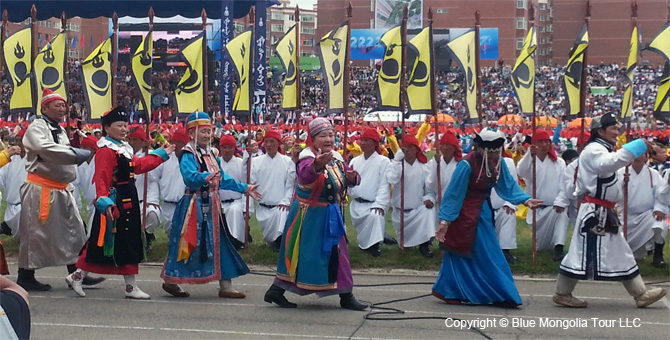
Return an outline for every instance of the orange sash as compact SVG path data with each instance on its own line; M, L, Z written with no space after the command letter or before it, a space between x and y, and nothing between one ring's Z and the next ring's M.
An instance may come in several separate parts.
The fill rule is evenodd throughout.
M37 185L41 187L40 201L39 206L39 215L38 222L43 225L48 219L49 215L50 207L51 190L64 190L67 188L67 184L60 183L46 178L39 175L35 173L28 173L26 181L32 184Z

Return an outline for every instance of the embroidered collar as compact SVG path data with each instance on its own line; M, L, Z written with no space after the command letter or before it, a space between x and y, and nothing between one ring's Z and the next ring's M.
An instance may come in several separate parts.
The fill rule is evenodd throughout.
M612 152L613 150L613 145L609 142L599 137L598 137L593 141L595 142L602 145L603 146L609 151L607 152Z
M114 139L108 136L100 139L97 144L99 148L107 147L121 154L129 160L132 160L134 156L132 146L125 141L121 142Z
M52 130L56 130L60 132L63 132L63 130L59 123L53 120L47 116L45 115L41 115L42 118Z

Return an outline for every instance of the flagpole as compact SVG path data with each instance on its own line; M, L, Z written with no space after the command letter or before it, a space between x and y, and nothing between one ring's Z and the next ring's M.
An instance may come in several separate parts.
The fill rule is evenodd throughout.
M247 120L247 131L246 150L248 155L246 173L246 183L250 183L251 161L252 157L248 150L248 146L250 145L251 137L251 122L253 118L253 107L251 102L253 87L249 86L249 105L248 103L249 111L249 116ZM248 248L250 228L249 220L250 218L250 198L247 194L246 198L245 215L245 237L244 241L245 247L245 252L248 252ZM249 14L252 29L256 19L255 14L255 7L251 7ZM253 65L254 54L253 49L255 44L252 43L249 49L248 53L250 53L250 64ZM237 91L241 91L241 86L240 86ZM254 37L253 29L252 30L252 37Z
M118 27L118 16L116 12L114 12L112 18L113 27L112 46L112 63L111 67L112 67L111 81L112 101L112 107L115 107L117 105L116 78L117 71L118 53L117 55L118 49L117 41Z
M2 18L2 23L0 27L0 75L1 75L3 71L4 57L4 46L6 30L6 26L8 19L8 13L6 9L3 11ZM0 95L2 95L2 86L0 86Z
M208 47L207 40L206 28L207 24L207 15L204 7L201 13L202 22L203 38L202 54L203 60L203 112L207 113L208 107L208 74L207 45Z
M31 58L31 62L33 66L36 58L37 52L37 21L36 16L37 10L35 5L33 4L30 11L31 15L31 51L32 49ZM38 111L37 108L37 95L33 95L31 92L32 100L32 106L36 115ZM69 115L68 110L70 106L66 105L66 111L68 117ZM28 118L26 114L26 119ZM66 121L67 123L67 116Z
M406 75L407 69L406 60L407 30L408 8L406 4L403 9L403 15L401 29L401 43L402 47L401 60L402 67L401 68L401 90L399 94L400 112L402 117L401 130L402 131L401 136L402 140L400 145L404 145L405 127L405 119L406 107L405 94L407 90L407 79ZM405 217L404 213L405 207L405 163L404 159L401 163L401 177L400 214L400 243L401 253L404 253L404 241Z
M68 87L67 85L69 81L67 57L67 51L68 47L67 40L67 34L65 33L64 36L65 40L65 44L64 55L65 59L63 71L63 77L64 83L66 87L66 99L69 103L69 91L67 91ZM61 31L65 32L67 26L67 18L64 11L63 11L61 15ZM42 94L37 94L40 95Z
M481 21L480 23L481 16L480 11L476 9L475 16L475 47L476 45L475 54L476 82L477 100L477 109L479 120L483 127L487 125L486 119L483 119L482 104L481 95L482 97L481 84L480 56L480 33Z
M295 144L297 143L299 148L300 140L300 130L301 102L301 90L300 67L300 46L301 42L300 37L300 11L298 5L296 5L295 13L296 27L295 25L296 37L296 80L296 107L294 111L294 117L296 125L296 135Z
M623 180L624 184L623 188L624 196L623 229L624 238L627 239L628 223L629 199L629 180L630 174L629 169L629 165L625 167L624 179ZM637 27L637 2L634 0L631 4L631 17L632 27L634 31ZM631 101L631 116L627 117L623 116L629 120L626 122L626 138L629 139L630 135L632 115L632 99ZM633 97L634 91L632 84L631 85L631 97ZM636 36L635 39L639 39ZM628 68L626 71L629 72ZM624 111L624 115L626 114Z
M431 82L430 86L432 87L430 92L431 96L431 110L435 123L435 155L436 165L437 187L438 188L436 200L438 211L441 204L442 195L441 174L441 163L439 147L440 143L439 134L439 123L436 99L437 95L436 94L437 89L435 75L435 62L434 55L433 34L432 30L433 22L433 17L432 6L428 11L429 39L429 44L431 56L430 58L431 64L430 72Z
M351 28L352 6L350 1L347 8L347 43L343 45L345 45L345 58L343 67L345 84L344 82L344 98L343 102L344 118L344 130L342 154L346 162L347 158L348 132L349 101L350 95L350 69L349 65L350 61L350 45L349 41L351 40Z
M536 267L537 249L536 241L537 235L537 211L534 209L532 209L532 266ZM536 175L537 155L532 158L532 195L533 199L537 199L537 190L536 186L537 182ZM535 92L533 88L532 125L532 133L531 144L532 142L532 138L534 138L536 133L537 121L536 123L537 117L535 107ZM529 30L532 30L534 26L534 8L532 4L529 4ZM535 70L528 70L533 73L532 77L534 77ZM532 42L532 36L531 39Z
M582 71L580 83L580 112L582 120L581 123L581 137L583 141L585 133L585 104L587 93L587 69L588 45L584 51L583 61L582 66ZM591 8L590 1L587 1L586 7L585 26L586 24L587 33L591 14Z

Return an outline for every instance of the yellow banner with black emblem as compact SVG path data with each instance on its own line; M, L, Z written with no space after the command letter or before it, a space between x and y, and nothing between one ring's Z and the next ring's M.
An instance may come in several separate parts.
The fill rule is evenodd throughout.
M384 57L378 75L375 87L378 105L377 110L399 110L400 106L400 94L402 63L402 27L399 25L392 28L381 36L380 43L384 49Z
M91 119L99 119L103 113L107 112L114 106L112 102L112 73L111 69L112 57L112 38L110 37L93 50L89 56L83 61L81 67L84 92L87 102Z
M512 85L517 96L522 114L531 115L534 113L535 74L535 51L537 47L536 32L534 27L530 27L522 49L517 59L511 75Z
M321 39L318 44L318 48L321 66L325 84L327 101L325 114L335 114L344 113L346 105L344 95L344 86L347 78L345 73L349 69L346 63L346 57L349 52L348 29L348 25L344 23L326 34Z
M670 124L670 21L668 21L658 34L649 43L645 49L655 52L663 56L666 61L663 74L660 80L654 107L654 116L656 119L664 121L666 124Z
M408 108L410 114L433 114L433 108L434 102L433 98L434 92L434 87L433 70L434 66L433 51L432 28L432 23L409 41L409 46L416 50L418 55L413 64L407 88Z
M34 70L38 97L43 91L45 87L67 99L67 91L64 79L66 56L66 36L65 32L61 32L51 39L41 51L37 55L34 64Z
M585 24L575 43L570 52L568 62L565 71L563 87L567 103L567 113L572 116L580 113L580 108L581 98L580 94L582 83L582 72L584 56L586 49L588 48L589 38L586 24Z
M627 121L632 117L633 96L633 82L635 71L637 64L638 55L640 52L639 39L639 35L637 27L634 27L632 32L631 41L627 65L625 81L625 85L624 98L622 103L621 118Z
M32 32L30 27L26 27L9 36L3 43L3 59L5 68L9 74L9 81L13 89L9 104L10 112L21 112L32 111L33 107L33 85L31 80L32 64Z
M184 75L180 80L175 91L176 107L178 113L187 114L197 111L203 111L204 107L203 86L204 77L203 52L203 47L204 31L197 36L193 38L180 49L179 54L181 59L186 65L186 69Z
M299 71L297 67L298 59L298 53L296 26L294 25L286 33L276 44L275 48L280 61L285 72L283 89L282 90L282 108L285 110L294 110L297 106L297 90Z
M455 38L447 44L447 48L453 59L458 64L460 69L464 72L464 76L466 88L466 105L468 112L470 121L478 121L479 117L477 103L477 81L476 77L477 73L476 69L477 65L476 58L476 49L478 45L475 40L475 30L471 29L465 33Z
M224 47L234 65L234 69L239 81L235 95L232 109L233 113L239 116L250 116L252 107L251 101L253 98L250 93L251 89L251 80L253 76L252 72L253 40L253 28L249 28L238 35L233 39Z
M152 72L153 46L153 32L149 31L142 41L133 55L131 63L132 67L132 73L136 88L139 92L140 96L140 110L143 110L145 115L144 118L146 120L150 117L151 109Z

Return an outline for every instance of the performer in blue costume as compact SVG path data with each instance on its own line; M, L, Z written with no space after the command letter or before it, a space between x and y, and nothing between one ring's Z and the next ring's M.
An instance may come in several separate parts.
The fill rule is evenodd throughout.
M309 135L313 145L300 153L296 171L298 183L295 190L295 198L292 203L282 237L275 281L266 293L264 299L267 303L275 303L284 308L294 308L298 306L288 301L284 295L285 289L300 295L314 294L321 296L340 294L340 307L353 310L365 310L368 306L361 303L352 295L353 282L345 237L345 228L339 204L346 198L346 188L360 184L360 175L345 164L340 154L333 150L335 135L332 125L325 118L316 118L309 123Z
M502 132L486 127L475 137L475 150L462 159L457 166L442 200L439 214L440 222L436 235L444 254L441 268L432 294L450 304L492 304L513 308L523 303L515 286L511 271L498 243L490 200L491 189L495 188L499 196L504 200L514 204L524 203L531 208L539 206L543 202L532 198L521 190L502 160L501 153L505 138Z
M177 284L202 284L216 280L220 282L219 298L245 298L245 294L236 290L232 286L231 279L248 273L249 269L231 243L225 217L222 212L219 197L219 189L229 190L244 193L260 201L261 195L256 190L257 185L248 185L237 181L220 170L220 160L214 153L210 146L213 130L209 116L203 112L195 112L188 117L187 124L191 142L183 148L180 163L181 174L186 185L186 192L177 205L172 222L172 227L169 237L169 251L161 276L164 280L163 289L170 294L177 297L189 297L188 293Z

